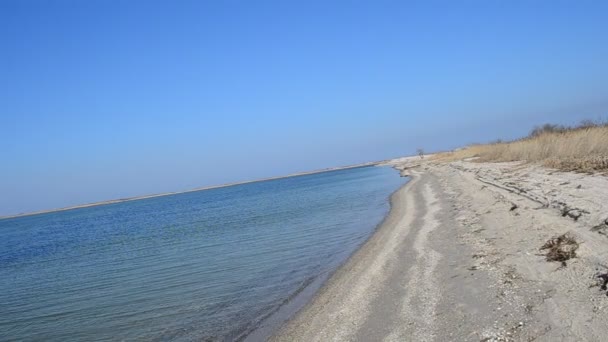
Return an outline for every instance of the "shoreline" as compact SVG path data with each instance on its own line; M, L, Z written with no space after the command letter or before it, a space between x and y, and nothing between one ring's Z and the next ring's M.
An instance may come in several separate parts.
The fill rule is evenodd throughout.
M389 209L384 217L374 228L371 234L345 259L332 271L321 275L302 288L284 303L274 312L262 320L257 327L236 339L237 341L252 342L272 340L274 336L299 315L303 311L312 304L317 297L330 285L332 281L352 259L356 257L360 252L374 237L382 229L389 218L401 201L398 197L403 196L397 194L406 192L408 186L412 181L413 177L406 175L396 168L392 167L397 172L399 177L409 177L407 181L389 195L388 200ZM389 166L384 161L376 164L376 166Z
M54 209L43 210L39 211L2 216L0 216L0 220L39 215L65 211L120 203L147 199L181 194L229 187L234 186L255 183L282 179L309 175L328 172L364 167L380 165L385 161L377 161L375 162L371 162L353 165L329 168L317 170L295 173L286 175L252 180L247 181L227 183L223 184L196 188L188 190L147 195L102 201L78 205Z
M311 315L314 315L325 307L327 299L326 297L333 297L335 292L340 292L344 288L344 284L349 281L356 268L363 262L369 259L370 254L375 253L377 248L382 245L386 236L399 220L403 219L405 213L403 209L406 197L410 188L414 186L417 180L417 175L405 175L398 169L393 167L396 171L400 173L400 177L409 177L408 181L392 193L389 198L389 210L384 218L376 227L372 234L338 267L330 274L327 277L321 285L298 311L294 313L289 317L267 337L267 341L302 340L302 336L294 336L293 331L298 329L298 326L311 319ZM262 339L253 339L249 341L262 341ZM387 164L382 166L391 166Z
M385 162L412 179L391 196L391 210L374 234L336 270L305 306L274 332L269 341L445 341L508 341L601 340L608 332L608 299L606 290L608 247L608 176L553 171L534 164L508 163L478 163L463 161L445 163L408 158ZM567 233L577 242L576 254L565 262L554 262L541 247Z
M279 307L283 310L301 298L308 298L307 293L314 293L325 280L373 235L391 210L391 197L408 181L392 168L369 166L237 188L228 192L222 191L199 193L203 195L167 198L172 204L180 201L188 205L163 205L166 199L140 202L145 209L136 217L143 217L142 224L126 224L101 236L93 230L80 241L96 241L88 248L51 254L51 258L36 258L41 262L52 261L45 268L62 271L71 261L86 266L87 288L80 294L78 273L64 283L90 307L89 298L104 300L104 293L96 293L103 286L124 283L126 287L111 288L118 293L127 293L129 298L143 298L154 301L144 306L145 311L130 301L109 301L109 312L123 312L142 324L124 325L121 318L107 317L106 326L117 328L100 331L84 319L81 328L72 325L73 333L125 336L171 336L188 339L192 338L238 340L251 331ZM99 213L112 219L131 208L118 205L95 210L74 211L77 220ZM33 333L46 332L54 336L65 333L44 321L32 318ZM34 221L63 220L63 226L78 228L70 215L39 216ZM168 244L142 241L141 236L147 236L144 226L151 226L150 232L168 232L159 236ZM20 248L33 239L15 239L16 254L8 254L10 265L18 265ZM162 304L170 301L176 309L174 315L185 319L169 319ZM8 327L18 332L21 316L15 314ZM137 312L154 312L156 319L146 322ZM194 298L184 306L174 300L184 296ZM211 224L202 221L188 213L201 213ZM105 253L89 253L97 246L103 246ZM50 234L43 241L52 243L58 235ZM114 243L120 237L117 249L104 236L109 235ZM33 303L32 314L44 309ZM16 221L3 222L22 222L21 226L36 222L28 220ZM29 263L31 272L37 272L36 263ZM50 292L41 284L41 297ZM67 265L61 261L68 252L70 257ZM173 235L174 227L187 234ZM137 267L133 267L123 261L135 260ZM48 302L64 302L62 296ZM202 320L197 318L196 312L205 314ZM271 219L254 220L262 215ZM123 310L125 303L134 306ZM157 213L149 219L143 215ZM178 216L185 212L185 221ZM252 244L252 250L242 250ZM153 302L159 297L163 303ZM138 233L126 235L129 230ZM203 263L195 262L201 256ZM25 286L12 286L18 290ZM8 297L15 297L9 290ZM104 264L102 268L91 266ZM211 273L215 279L207 279ZM166 293L166 288L175 289Z

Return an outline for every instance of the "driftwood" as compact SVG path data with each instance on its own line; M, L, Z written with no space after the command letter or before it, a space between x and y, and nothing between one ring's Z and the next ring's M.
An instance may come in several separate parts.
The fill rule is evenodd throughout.
M519 195L539 204L541 204L542 208L554 208L560 210L562 217L569 217L576 221L584 214L589 214L589 211L582 209L568 206L566 203L558 201L551 202L544 198L530 194L524 189L515 186L511 181L508 186L489 180L483 178L479 176L474 177L481 182L498 188L514 194ZM518 207L512 202L512 211Z

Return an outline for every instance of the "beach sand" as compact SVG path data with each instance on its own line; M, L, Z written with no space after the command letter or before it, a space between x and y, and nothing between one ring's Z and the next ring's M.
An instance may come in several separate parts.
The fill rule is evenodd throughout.
M328 281L310 303L272 337L273 341L603 341L608 332L608 298L601 282L608 269L608 176L557 172L532 165L513 163L490 164L469 162L435 163L414 158L402 158L387 163L413 179L391 196L391 212L376 232ZM540 249L547 240L567 232L580 243L576 257L565 262L548 262Z

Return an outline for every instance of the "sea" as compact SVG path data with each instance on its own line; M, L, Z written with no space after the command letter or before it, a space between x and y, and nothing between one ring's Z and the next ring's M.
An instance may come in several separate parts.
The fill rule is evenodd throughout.
M370 166L318 173L165 196L0 220L0 341L217 341L264 340L306 303L338 267L371 236L390 209L389 196L408 181L390 167Z

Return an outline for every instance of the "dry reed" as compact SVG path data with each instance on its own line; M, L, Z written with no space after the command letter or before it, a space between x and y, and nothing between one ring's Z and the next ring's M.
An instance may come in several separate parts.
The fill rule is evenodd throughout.
M486 162L504 162L515 161L538 162L545 166L567 171L591 172L608 170L608 125L597 126L571 129L557 132L541 132L526 138L511 142L480 145L472 145L460 150L438 154L434 159L438 161L451 161L477 157L475 161Z

